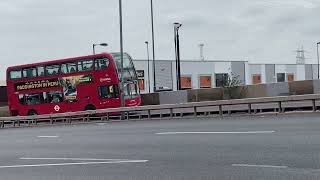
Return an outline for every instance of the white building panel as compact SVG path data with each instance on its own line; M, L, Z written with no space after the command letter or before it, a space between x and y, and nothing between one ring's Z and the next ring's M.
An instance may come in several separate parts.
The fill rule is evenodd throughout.
M229 73L230 75L231 71L230 73L231 69L231 62L214 62L214 73Z
M278 73L286 73L286 65L282 64L280 65L275 65L275 71L276 75Z
M247 84L251 84L250 72L249 67L251 66L247 63L249 62L245 62L245 80Z
M252 80L252 76L256 74L260 74L262 78L262 71L261 67L262 68L260 64L252 64L248 66L250 67L249 68L247 73L249 78L249 81L248 79L247 84L253 84Z
M305 80L305 65L297 65L297 79L295 80Z
M266 71L265 64L261 64L260 66L261 70L261 83L266 83Z

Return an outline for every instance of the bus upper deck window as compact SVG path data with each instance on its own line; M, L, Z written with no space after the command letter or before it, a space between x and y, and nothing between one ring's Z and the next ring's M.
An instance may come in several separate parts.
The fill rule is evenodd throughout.
M38 76L44 76L45 75L44 72L44 66L38 66L37 68L37 72Z
M101 59L96 59L96 64L95 62L96 66L97 71L98 70L107 68L109 65L109 60L107 58L103 58Z
M59 73L60 66L57 64L53 64L55 65L50 65L46 66L46 72L48 76L60 74Z
M61 66L61 72L65 74L69 73L73 73L77 72L77 67L76 63L63 63Z
M21 70L14 70L10 71L10 79L20 79L22 77Z
M78 62L78 70L81 71L88 71L93 70L93 60L82 60Z
M25 78L29 78L36 77L37 76L37 72L36 68L32 67L30 68L23 69L23 77Z

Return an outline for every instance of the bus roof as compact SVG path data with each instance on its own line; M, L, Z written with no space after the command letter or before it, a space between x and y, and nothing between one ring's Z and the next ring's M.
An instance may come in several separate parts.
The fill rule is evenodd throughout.
M19 69L32 66L36 66L50 64L60 63L68 61L74 61L82 59L91 58L96 58L104 56L108 56L106 57L110 58L112 57L111 53L101 53L99 54L83 56L74 57L61 59L45 61L35 63L19 65L15 66L11 66L7 68L7 72L9 70L15 69Z

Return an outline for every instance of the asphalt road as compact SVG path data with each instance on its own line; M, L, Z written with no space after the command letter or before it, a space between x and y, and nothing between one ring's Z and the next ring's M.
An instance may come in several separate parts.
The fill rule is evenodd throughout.
M220 119L173 120L105 123L84 125L7 129L0 129L0 179L9 180L21 179L26 180L120 180L208 180L216 179L221 180L225 179L232 180L255 180L274 179L307 180L320 179L320 113L310 114L279 116L251 117L232 117Z

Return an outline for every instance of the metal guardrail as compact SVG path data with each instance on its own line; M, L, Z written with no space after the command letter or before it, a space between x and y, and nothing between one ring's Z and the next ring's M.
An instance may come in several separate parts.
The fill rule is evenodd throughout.
M208 112L214 112L219 116L223 116L227 108L232 106L239 105L243 105L239 110L245 111L249 114L256 113L258 108L252 105L276 103L271 107L279 113L284 113L286 108L282 104L289 102L310 102L310 104L304 104L303 106L311 107L313 111L317 111L316 101L320 99L320 94L312 94L310 95L281 96L275 97L253 98L244 99L224 100L214 101L198 102L178 104L159 105L143 106L135 107L115 108L105 109L86 111L44 115L28 116L0 117L0 128L22 126L29 126L41 124L53 124L59 122L63 123L82 122L87 122L95 120L102 121L107 121L114 120L117 118L124 118L127 120L135 120L146 119L183 117L187 115L197 118L201 113L208 116ZM270 109L270 107L262 108L264 107L258 109ZM202 108L207 108L203 110L199 110ZM295 105L298 109L299 105ZM230 110L226 111L230 114Z

